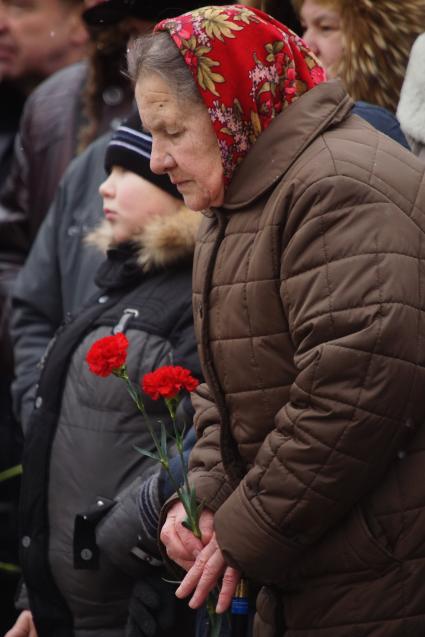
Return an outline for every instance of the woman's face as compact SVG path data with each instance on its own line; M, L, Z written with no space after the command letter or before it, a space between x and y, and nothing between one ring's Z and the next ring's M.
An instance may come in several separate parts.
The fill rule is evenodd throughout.
M119 243L131 240L136 235L141 232L152 217L162 216L178 210L181 205L180 201L135 173L115 165L108 177L99 187L99 192L103 200L103 208L105 216L111 225L113 233L114 242Z
M224 196L224 175L218 143L207 110L203 104L194 104L188 101L179 101L162 78L157 73L140 78L137 82L135 93L140 115L144 128L151 133L153 140L151 160L151 170L158 174L166 173L182 195L187 206L193 210L200 210L213 206L221 206Z
M336 69L344 53L340 17L338 12L314 0L305 0L300 11L301 24L304 31L303 38L311 49L317 56L325 68L329 78L335 77L336 73Z

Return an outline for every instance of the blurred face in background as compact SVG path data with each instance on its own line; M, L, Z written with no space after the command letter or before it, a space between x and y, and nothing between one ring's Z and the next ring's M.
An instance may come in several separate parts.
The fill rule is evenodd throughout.
M304 0L300 12L300 17L303 33L303 37L308 45L321 61L327 72L328 78L335 78L338 65L344 53L343 40L340 17L338 12L332 8L331 4L322 3L318 0Z
M0 0L0 78L15 80L30 78L40 81L62 67L78 60L83 56L88 39L88 34L81 18L83 3L60 0Z

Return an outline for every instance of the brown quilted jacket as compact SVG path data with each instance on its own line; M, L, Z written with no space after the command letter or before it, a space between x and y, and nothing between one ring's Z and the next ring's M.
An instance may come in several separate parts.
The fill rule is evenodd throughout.
M287 637L419 637L425 634L425 288L425 184L423 167L413 155L350 113L352 103L339 82L331 82L312 89L273 121L240 165L227 192L223 207L212 211L204 222L195 256L194 308L199 347L207 385L202 385L194 399L199 438L191 457L191 478L199 496L215 513L217 538L227 560L262 587L257 600L256 636L282 635L284 629L275 622L283 603Z

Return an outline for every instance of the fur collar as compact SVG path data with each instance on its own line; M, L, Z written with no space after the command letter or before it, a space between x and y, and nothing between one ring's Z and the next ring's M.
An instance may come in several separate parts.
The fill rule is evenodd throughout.
M183 206L175 213L160 217L155 217L140 234L134 237L134 241L139 247L137 262L142 270L146 272L156 268L169 265L193 256L197 233L202 217L201 213L192 211ZM91 232L87 235L85 240L89 245L93 245L103 252L114 246L111 224L105 219Z
M425 76L424 72L425 64L425 32L416 40L412 49L408 66L400 97L397 113L403 132L416 141L425 144Z

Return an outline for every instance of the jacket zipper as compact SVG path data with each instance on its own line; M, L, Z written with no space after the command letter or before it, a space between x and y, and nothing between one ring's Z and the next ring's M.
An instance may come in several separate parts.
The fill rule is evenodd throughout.
M131 308L125 308L123 313L117 324L113 328L112 332L114 335L120 333L124 333L130 320L139 316L139 310Z
M57 339L64 330L73 320L73 315L69 312L67 312L62 322L57 329L55 333L49 341L42 356L40 360L37 364L37 368L40 370L43 370L47 360L57 340Z

